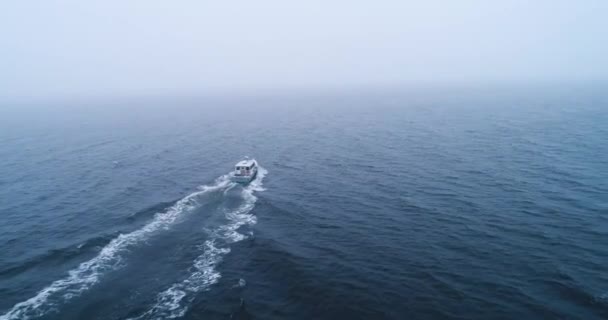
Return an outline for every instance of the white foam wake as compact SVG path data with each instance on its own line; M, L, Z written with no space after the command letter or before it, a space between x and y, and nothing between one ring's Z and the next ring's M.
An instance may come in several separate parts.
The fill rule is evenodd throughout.
M225 245L246 239L248 237L236 231L243 225L252 225L257 222L256 217L250 213L258 198L254 195L254 191L264 191L262 181L267 172L264 168L260 167L257 178L244 188L242 194L244 203L235 210L226 212L225 215L229 222L211 231L209 239L202 246L203 253L193 261L193 272L184 280L173 285L157 295L156 302L150 309L141 315L130 320L151 319L170 319L184 316L196 293L209 290L211 286L219 281L221 274L216 270L216 266L220 263L224 255L230 252L230 248ZM224 247L219 247L220 243L225 243Z
M55 309L58 303L68 300L81 294L99 281L101 275L108 271L117 269L122 265L123 253L131 247L144 241L157 231L169 228L178 218L181 214L196 207L196 198L205 193L232 186L228 174L220 177L211 185L201 186L198 191L184 197L164 212L156 214L152 220L142 228L126 234L121 234L104 247L97 256L88 261L82 263L76 268L68 272L68 276L52 283L40 291L33 297L17 304L6 313L0 316L0 320L28 319L42 316L51 310Z

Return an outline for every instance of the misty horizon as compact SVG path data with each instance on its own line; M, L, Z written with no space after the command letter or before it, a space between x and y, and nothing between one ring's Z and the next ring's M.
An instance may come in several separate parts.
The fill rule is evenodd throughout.
M0 17L0 34L3 38L0 83L0 101L60 99L113 96L178 95L182 94L248 92L282 90L376 88L389 87L476 86L503 84L604 83L608 78L608 45L602 34L608 27L604 18L608 4L598 1L541 1L530 4L520 1L501 4L472 1L461 3L384 1L373 6L362 2L343 2L328 4L316 1L296 4L273 1L226 3L203 3L190 1L177 5L158 2L123 2L82 3L70 1L51 1L37 4L17 3L5 4Z

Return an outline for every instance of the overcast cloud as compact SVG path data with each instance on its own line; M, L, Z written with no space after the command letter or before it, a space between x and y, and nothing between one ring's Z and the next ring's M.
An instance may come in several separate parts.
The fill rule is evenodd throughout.
M561 1L557 0L513 1L387 1L254 1L125 1L26 1L13 0L0 3L0 98L94 96L156 93L167 94L187 92L379 85L494 82L557 81L596 81L608 77L608 1Z

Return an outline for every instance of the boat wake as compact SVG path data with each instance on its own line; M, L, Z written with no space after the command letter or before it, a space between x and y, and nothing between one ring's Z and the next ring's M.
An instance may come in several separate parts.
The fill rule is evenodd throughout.
M193 262L193 272L185 279L172 285L157 295L155 304L146 312L129 320L152 319L170 319L184 316L189 306L198 292L209 290L212 285L218 282L221 276L216 267L221 261L224 255L230 252L229 244L248 239L248 235L237 232L239 228L246 225L252 225L256 223L256 217L249 212L254 208L257 198L253 192L264 191L262 181L267 171L260 167L257 177L247 186L242 189L243 204L236 209L224 212L228 223L211 231L210 236L201 247L202 253Z
M82 263L76 268L69 271L66 277L55 281L31 298L15 305L7 312L0 316L0 320L28 319L42 316L57 309L57 305L80 295L98 282L104 273L117 269L123 266L124 253L133 247L144 242L160 230L165 230L175 223L182 214L197 207L197 198L206 193L233 187L234 183L230 181L228 174L218 178L213 184L202 186L195 192L181 199L165 211L156 214L150 222L141 228L132 232L120 235L112 240L92 259ZM195 262L195 267L205 269L204 264L213 260L203 256ZM197 277L208 277L204 275L193 275L193 283L201 282ZM206 250L206 254L211 256L218 255L213 250ZM213 244L209 243L208 247L213 248ZM218 249L217 252L221 252L226 249Z

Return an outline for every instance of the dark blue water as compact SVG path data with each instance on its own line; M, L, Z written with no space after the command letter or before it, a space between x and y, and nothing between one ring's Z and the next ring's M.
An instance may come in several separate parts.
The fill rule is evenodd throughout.
M608 95L600 91L562 88L526 89L484 89L279 94L257 96L157 99L132 99L7 106L0 111L0 320L11 319L591 319L608 319ZM224 177L244 154L255 157L264 169L250 186L235 185Z

